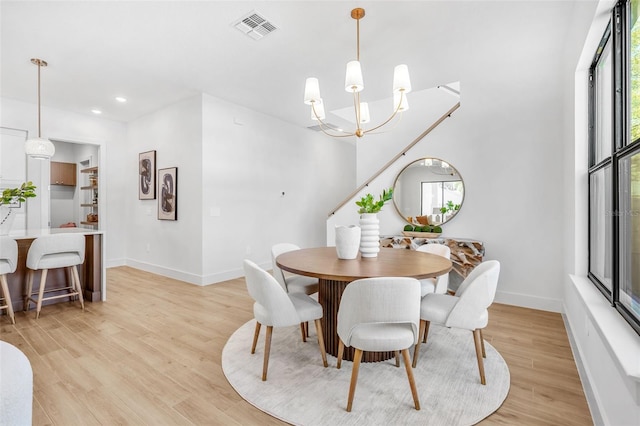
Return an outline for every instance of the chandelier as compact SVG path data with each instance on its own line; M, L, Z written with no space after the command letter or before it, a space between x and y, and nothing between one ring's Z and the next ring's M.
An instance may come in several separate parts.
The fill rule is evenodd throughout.
M41 109L40 100L40 73L41 67L45 67L48 65L46 61L36 58L35 58L30 61L38 66L37 91L38 117L38 137L29 139L25 142L25 151L28 156L37 159L49 159L55 152L55 147L51 141L41 137L41 122L40 113Z
M306 78L304 103L311 106L311 118L318 121L320 129L326 134L333 137L347 137L354 136L361 137L384 126L396 117L399 113L408 109L406 94L412 90L407 65L398 65L394 68L393 89L393 111L390 117L377 126L367 129L362 128L362 124L370 122L369 108L367 103L360 100L360 93L364 88L363 79L360 62L360 21L365 15L365 10L361 8L356 8L351 11L351 17L356 20L357 38L357 52L356 60L347 62L345 82L345 90L353 95L356 129L352 132L347 132L335 129L323 121L325 117L324 103L320 95L318 78L312 77Z

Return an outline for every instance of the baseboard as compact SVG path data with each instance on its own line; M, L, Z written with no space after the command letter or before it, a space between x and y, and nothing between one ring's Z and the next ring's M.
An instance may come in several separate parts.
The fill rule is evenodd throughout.
M202 277L198 275L186 272L168 268L161 266L131 259L126 259L126 266L128 266L145 271L182 281L192 284L202 286Z
M138 261L131 259L125 259L123 263L114 264L113 266L128 266L148 272L171 278L200 286L206 286L215 284L244 276L244 271L240 268L208 275L199 275L173 269L149 263ZM266 270L271 270L271 262L264 262L258 266Z
M108 268L123 266L126 266L126 260L125 258L122 258L118 259L114 259L106 260L105 263L105 267Z
M561 313L563 312L563 305L562 300L527 295L516 293L497 291L494 302L499 303L546 311Z

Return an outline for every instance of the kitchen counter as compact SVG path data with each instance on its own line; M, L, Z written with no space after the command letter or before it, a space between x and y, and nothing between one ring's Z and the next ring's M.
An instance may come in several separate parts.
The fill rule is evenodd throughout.
M26 262L27 254L32 242L40 236L67 233L81 234L85 236L85 261L78 268L85 301L93 302L102 301L105 297L106 283L103 258L103 231L81 228L55 228L51 229L18 230L10 232L8 236L16 240L18 245L18 265L15 273L6 275L13 305L13 309L17 312L23 309L27 273ZM47 278L47 290L66 287L66 275L64 269L49 270ZM34 291L39 287L40 277L40 271L36 271L34 275ZM66 297L52 300L46 301L42 305L55 303L68 302Z

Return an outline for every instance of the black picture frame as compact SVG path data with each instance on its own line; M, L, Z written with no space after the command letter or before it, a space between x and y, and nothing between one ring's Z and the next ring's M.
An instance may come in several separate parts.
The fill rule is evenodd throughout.
M139 192L139 200L149 200L156 199L156 150L139 153L139 180L138 184Z
M178 167L162 168L158 170L158 180L157 184L158 190L158 220L171 220L176 221L177 217L178 199L177 195L178 189Z

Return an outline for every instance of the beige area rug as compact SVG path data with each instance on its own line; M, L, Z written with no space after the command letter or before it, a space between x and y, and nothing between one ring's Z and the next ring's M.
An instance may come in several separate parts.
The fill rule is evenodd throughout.
M418 365L414 372L421 404L421 411L415 410L404 366L395 368L395 360L361 364L352 412L346 413L346 407L352 362L344 361L340 370L336 369L336 358L328 354L329 367L323 369L314 327L310 327L311 335L304 344L301 340L299 327L274 328L267 382L261 382L265 327L262 328L255 355L251 355L250 350L255 324L253 320L243 325L230 337L223 350L222 365L225 376L234 389L247 401L259 409L288 423L299 425L470 425L478 422L498 409L508 394L510 383L510 374L504 359L492 346L485 342L487 356L485 360L486 386L480 384L472 336L471 332L432 325L427 345L422 345Z

